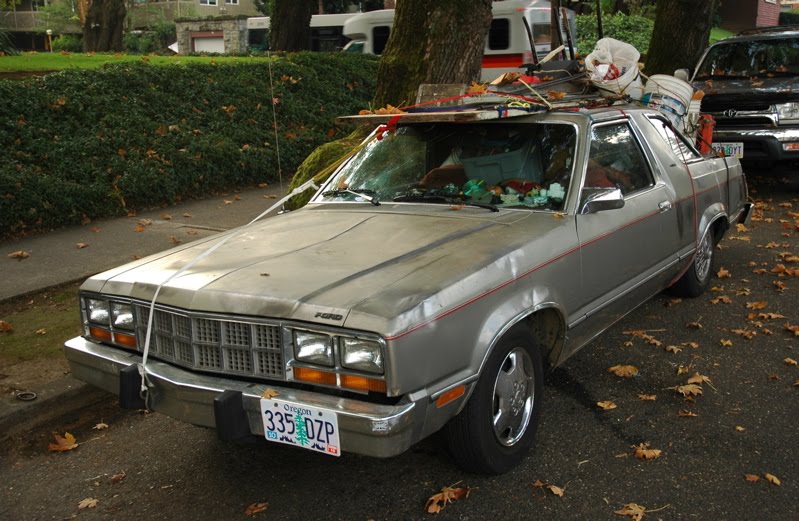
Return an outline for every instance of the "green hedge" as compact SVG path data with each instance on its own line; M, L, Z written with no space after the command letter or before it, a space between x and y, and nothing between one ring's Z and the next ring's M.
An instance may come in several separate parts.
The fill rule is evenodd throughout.
M791 11L784 11L779 14L779 25L799 25L799 10L793 10Z
M266 61L247 64L164 66L118 64L98 70L72 70L24 81L0 81L0 216L0 236L7 237L81 222L83 216L94 218L117 215L242 186L275 181L278 177L269 67ZM377 62L373 57L335 53L297 53L274 58L272 65L280 154L284 182L311 151L327 140L345 135L352 129L335 126L334 117L364 109L373 96Z
M613 15L602 15L604 37L610 37L631 44L644 56L648 51L654 24L653 20L640 16L630 16L621 13ZM577 45L581 54L586 55L592 51L598 38L597 31L597 19L595 15L581 15L576 17L577 25Z

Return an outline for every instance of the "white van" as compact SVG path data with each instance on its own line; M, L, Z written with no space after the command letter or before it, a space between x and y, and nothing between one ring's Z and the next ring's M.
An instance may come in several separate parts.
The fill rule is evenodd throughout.
M522 64L532 62L532 53L523 18L526 18L531 28L537 56L541 58L550 51L551 29L550 21L551 5L547 0L509 0L492 3L493 18L485 44L481 82L491 81L502 73L513 71L519 72ZM378 10L359 14L347 20L344 24L343 35L352 40L344 47L344 51L380 55L385 47L393 24L394 10ZM576 20L574 11L567 9L567 14L572 40L576 40ZM562 31L562 41L567 42L566 31Z
M312 15L310 22L309 49L313 51L339 51L349 41L343 34L344 23L359 13L345 13L343 14L332 14ZM266 49L268 45L267 37L270 26L270 17L264 16L262 17L251 17L247 18L248 40L250 48L257 49Z

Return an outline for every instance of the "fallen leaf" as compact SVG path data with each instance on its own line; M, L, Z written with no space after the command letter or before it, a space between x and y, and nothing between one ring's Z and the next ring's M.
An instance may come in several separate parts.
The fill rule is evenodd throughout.
M765 308L768 304L766 301L757 301L755 302L747 302L746 304L746 308L749 309L757 310Z
M678 411L678 416L683 417L696 417L699 415L698 414L691 411L686 410L682 410Z
M69 451L74 449L78 447L79 443L76 443L76 439L70 432L66 432L63 437L57 434L53 434L56 443L50 443L47 448L51 451Z
M47 330L43 328L39 329L38 328L35 332L35 334L41 335L45 335L47 334Z
M685 325L689 328L696 329L702 329L703 327L703 325L698 321L693 321L695 322L690 322Z
M687 384L683 385L674 387L675 391L685 397L697 396L703 394L703 390L702 387L696 384Z
M545 485L545 483L539 480L536 480L533 484L534 487L544 487Z
M90 228L90 231L93 233L97 233L101 232L101 228L95 226L95 227Z
M648 460L652 459L656 459L660 457L662 452L660 449L653 449L649 448L650 444L646 442L633 447L634 451L634 455L636 459L644 459Z
M8 254L8 257L13 259L22 260L31 256L30 255L29 253L21 250Z
M705 383L712 384L711 379L708 377L701 374L697 372L687 380L687 384L698 384L700 385Z
M765 473L764 476L767 481L777 486L781 486L781 481L774 475L769 473Z
M727 339L721 339L720 341L720 345L724 347L729 347L733 345L733 343L731 340Z
M716 304L721 303L728 304L732 303L732 299L726 295L722 295L711 299L711 303L715 305Z
M123 470L122 472L115 474L111 476L110 480L112 484L117 484L124 480L126 476L126 474Z
M547 488L555 495L559 497L563 497L564 495L564 490L561 488L557 486L553 485L549 485L545 488Z
M79 502L78 507L80 509L92 508L96 508L96 507L99 502L99 500L94 498L86 498Z
M183 216L183 217L187 218L191 218L192 216L192 214L187 212L182 214Z
M799 325L792 325L788 323L786 323L782 328L786 330L794 333L795 336L799 336Z
M643 518L646 511L645 507L634 503L630 503L624 505L622 509L613 512L616 514L622 516L626 516L631 517L635 521L639 521Z
M449 210L453 211L457 211L461 210L466 206L464 205L450 205Z
M553 214L553 218L558 219L563 219L565 214L557 212Z
M565 98L566 94L565 92L557 91L547 91L547 96L550 100L557 101L561 100Z
M279 393L275 390L270 388L266 388L261 395L262 398L269 399L279 396Z
M170 239L173 244L178 245L182 243L183 241L175 236L173 235L174 236L170 236Z
M76 248L79 249L83 249L88 247L89 245L88 243L78 242L80 243L76 243Z
M172 218L173 217L169 214L162 214L161 213L160 218L166 220L171 220Z
M750 340L756 336L756 332L751 330L739 329L733 329L732 332L749 340Z
M682 302L682 298L673 298L669 300L665 303L665 307L670 307L678 304Z
M438 513L445 508L447 504L451 503L456 500L467 498L470 492L469 487L456 487L453 485L449 487L443 487L439 493L435 494L428 499L425 505L425 508L428 513Z
M643 401L656 401L657 399L657 395L644 394L640 394L639 393L638 398Z
M744 427L740 426L736 426L735 429L738 432L744 432L746 429Z
M600 408L604 410L611 410L617 408L617 406L614 402L610 401L598 401L596 405Z
M260 188L266 188L270 185L267 183L259 183L257 186Z
M760 480L760 477L756 475L750 474L745 474L745 480L748 482L756 482Z
M245 509L244 514L251 517L256 514L267 510L269 506L269 502L263 502L261 503L252 503Z
M782 281L774 280L773 283L779 293L783 292L787 289L787 285L783 282Z
M736 226L736 228L737 232L741 233L745 233L749 231L747 227L742 223L738 223Z
M788 357L784 359L784 361L785 363L790 366L797 366L797 361L791 358Z
M620 377L627 378L637 376L639 373L638 369L634 366L630 365L616 365L609 368L608 371Z
M233 200L224 200L224 204L228 205L233 204Z
M109 428L109 425L103 422L99 422L101 423L97 423L93 428L95 430L103 430Z
M674 345L670 345L665 348L666 351L674 353L678 353L682 351L682 348Z
M10 332L14 329L12 325L5 321L0 320L0 333L5 333Z
M687 347L692 347L690 348L696 349L700 347L700 344L696 342L682 342L680 345Z
M717 277L720 278L731 278L731 273L726 269L722 267L717 273Z

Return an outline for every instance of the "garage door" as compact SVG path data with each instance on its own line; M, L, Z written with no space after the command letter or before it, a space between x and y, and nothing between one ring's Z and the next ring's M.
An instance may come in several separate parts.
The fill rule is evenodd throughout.
M193 39L193 46L194 52L201 53L217 53L222 54L225 52L224 39L221 37L199 37Z

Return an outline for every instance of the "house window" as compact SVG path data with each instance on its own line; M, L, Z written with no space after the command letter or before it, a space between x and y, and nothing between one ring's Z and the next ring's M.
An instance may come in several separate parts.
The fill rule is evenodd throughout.
M200 5L215 6L217 5L218 0L199 0L200 4Z
M239 4L239 0L225 0L225 4L228 5L237 5Z
M775 0L765 0L766 3L776 4L778 2Z

